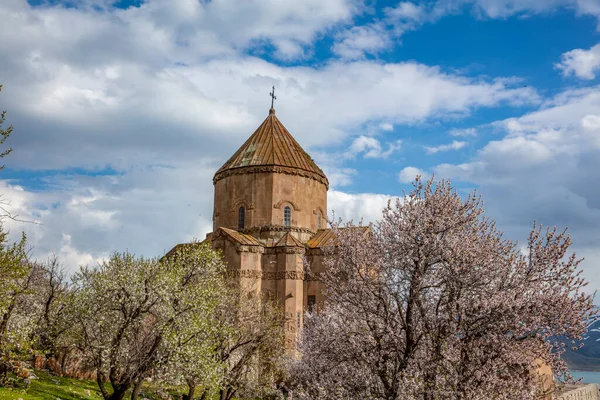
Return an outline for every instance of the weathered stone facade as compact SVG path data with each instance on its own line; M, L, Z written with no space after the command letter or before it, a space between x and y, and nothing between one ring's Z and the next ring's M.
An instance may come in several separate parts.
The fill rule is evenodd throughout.
M565 388L556 398L558 400L600 400L600 394L599 389L597 384L583 384L581 385L570 385Z
M323 267L321 246L327 243L326 220L328 181L325 175L276 117L272 108L267 118L242 146L216 173L213 180L214 188L213 232L206 237L214 248L221 250L228 265L231 276L239 280L247 288L263 293L283 306L288 321L285 327L287 348L292 350L297 336L303 325L304 312L308 307L319 308L323 305L320 283L305 276L304 267L304 257L308 260L314 273L320 273Z

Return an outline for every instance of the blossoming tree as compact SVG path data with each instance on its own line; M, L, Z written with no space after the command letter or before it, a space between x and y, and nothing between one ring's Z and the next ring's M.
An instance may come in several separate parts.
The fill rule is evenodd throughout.
M546 362L560 378L568 378L566 366L560 356L567 345L586 331L586 320L593 315L592 296L583 291L585 284L576 256L567 254L571 241L566 233L534 225L524 250L502 236L491 219L485 217L481 198L472 193L463 201L448 181L424 182L417 178L414 190L385 209L382 220L370 226L370 230L335 227L336 243L327 250L326 272L316 277L326 284L326 311L308 317L301 345L302 359L293 366L292 392L297 399L315 399L533 399L542 391L533 368L535 362Z

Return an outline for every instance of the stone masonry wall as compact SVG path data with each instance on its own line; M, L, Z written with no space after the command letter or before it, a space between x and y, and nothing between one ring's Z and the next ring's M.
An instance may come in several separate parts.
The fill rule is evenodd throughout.
M587 384L585 385L573 385L573 387L567 389L567 391L561 394L557 398L557 400L600 400L599 388L597 384Z

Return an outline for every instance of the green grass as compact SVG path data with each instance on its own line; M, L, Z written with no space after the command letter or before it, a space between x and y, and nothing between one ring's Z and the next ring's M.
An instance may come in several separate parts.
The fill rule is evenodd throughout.
M0 400L16 400L20 399L25 400L97 400L103 398L95 381L89 381L72 379L51 375L43 371L34 371L38 379L32 379L28 389L22 380L18 380L14 388L4 388L0 387Z
M0 400L102 400L103 398L96 382L94 381L81 380L56 376L44 371L35 370L35 374L39 379L32 379L28 389L22 379L18 380L14 388L10 388L0 387ZM146 383L142 386L140 393L139 399L160 400L155 388L152 384ZM170 394L172 399L176 400L179 398L179 394L183 392L183 388L171 387L165 387L166 391ZM130 390L125 396L124 400L129 400L131 395ZM106 388L110 392L110 384L106 383Z

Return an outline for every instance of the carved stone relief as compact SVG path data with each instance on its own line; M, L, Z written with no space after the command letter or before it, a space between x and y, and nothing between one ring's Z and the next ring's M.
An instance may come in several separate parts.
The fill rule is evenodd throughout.
M213 179L214 184L218 181L229 176L238 175L262 173L278 173L290 175L300 176L313 179L325 185L328 191L329 187L328 179L318 174L300 169L280 166L250 166L248 167L229 169L216 174Z

